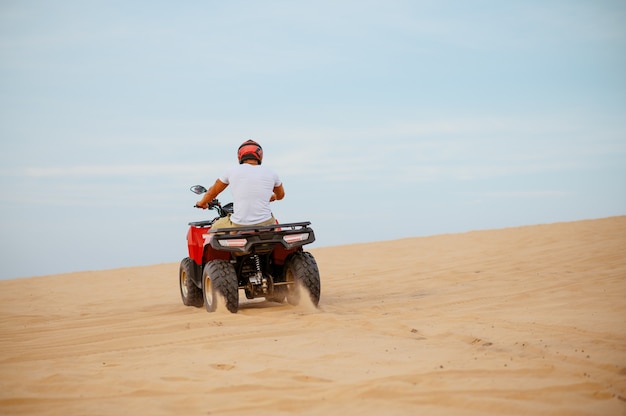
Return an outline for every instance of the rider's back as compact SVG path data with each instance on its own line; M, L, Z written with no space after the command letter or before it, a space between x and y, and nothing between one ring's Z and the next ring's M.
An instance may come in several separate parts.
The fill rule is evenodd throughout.
M272 213L270 207L270 199L275 187L281 185L281 181L275 172L263 165L258 165L243 163L244 164L235 165L226 171L219 179L222 182L229 185L233 197L234 207L234 212L231 217L231 222L241 225L246 225L257 224L272 218Z

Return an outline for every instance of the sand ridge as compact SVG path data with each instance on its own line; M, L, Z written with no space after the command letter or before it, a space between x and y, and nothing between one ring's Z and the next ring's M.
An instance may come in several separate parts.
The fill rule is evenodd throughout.
M351 414L516 415L529 414L572 415L625 415L626 407L626 216L592 220L313 249L322 276L322 293L319 310L306 304L295 307L262 301L243 301L238 315L182 306L178 290L178 263L0 281L0 414L187 415L228 414Z

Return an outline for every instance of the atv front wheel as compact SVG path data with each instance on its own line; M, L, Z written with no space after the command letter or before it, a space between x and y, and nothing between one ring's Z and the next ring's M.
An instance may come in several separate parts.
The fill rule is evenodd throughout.
M217 309L218 303L223 301L230 312L235 313L238 311L238 299L239 295L238 280L234 267L228 260L212 260L207 263L204 269L202 283L202 290L204 298L204 303L208 312L213 312Z
M191 258L187 257L182 260L179 269L179 283L181 296L183 304L187 306L201 307L203 304L202 290L196 286L194 282L199 271L199 268Z
M316 307L319 303L321 287L319 271L316 261L311 253L300 251L292 254L288 259L285 266L285 278L288 283L287 302L292 305L299 304L301 296L301 289L303 288L308 292L311 301Z

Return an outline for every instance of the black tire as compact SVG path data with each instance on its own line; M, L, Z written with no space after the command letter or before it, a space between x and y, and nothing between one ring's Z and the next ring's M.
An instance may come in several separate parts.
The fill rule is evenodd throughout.
M208 312L214 312L217 308L219 302L225 302L226 308L233 313L237 313L238 309L239 294L238 281L234 266L228 260L211 260L205 266L202 281L202 289L205 307Z
M184 305L189 306L199 307L203 306L203 297L202 290L195 285L194 280L197 280L197 274L199 274L199 268L191 258L187 257L181 261L179 272L179 282L181 298Z
M300 303L301 293L301 288L304 288L309 294L311 302L317 307L320 299L321 286L319 270L316 262L312 254L308 252L296 252L289 257L285 265L285 280L291 284L288 285L287 300L290 305L296 305Z

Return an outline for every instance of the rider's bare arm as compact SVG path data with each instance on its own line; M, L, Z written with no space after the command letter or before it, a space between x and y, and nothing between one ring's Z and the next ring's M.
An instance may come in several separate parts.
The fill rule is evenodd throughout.
M270 201L279 200L283 199L285 195L285 193L282 183L281 185L274 187L272 197L271 195Z
M217 179L213 186L207 191L201 200L197 202L196 206L203 208L208 208L208 204L220 194L229 184L224 183L218 179Z

